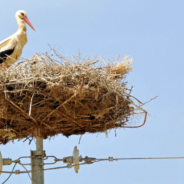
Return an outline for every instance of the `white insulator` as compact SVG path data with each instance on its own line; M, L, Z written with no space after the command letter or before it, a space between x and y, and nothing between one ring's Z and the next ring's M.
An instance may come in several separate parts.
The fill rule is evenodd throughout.
M78 151L77 146L75 146L73 152L73 164L75 165L74 168L75 172L78 173L79 167L79 149Z
M3 165L11 165L12 163L12 159L8 158L7 159L3 159Z
M63 163L68 163L72 164L73 162L73 157L72 156L70 157L64 157L63 159Z

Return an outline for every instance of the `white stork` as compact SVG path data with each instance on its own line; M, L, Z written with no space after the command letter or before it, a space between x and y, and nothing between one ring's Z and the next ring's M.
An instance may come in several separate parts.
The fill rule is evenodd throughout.
M27 35L26 31L27 31L26 27L25 22L35 31L34 27L33 26L27 17L26 11L20 10L16 12L15 17L17 21L18 25L18 31L9 37L4 40L0 42L0 64L4 65L2 66L4 67L8 67L10 66L17 61L18 61L22 53L23 48L24 46L27 42Z

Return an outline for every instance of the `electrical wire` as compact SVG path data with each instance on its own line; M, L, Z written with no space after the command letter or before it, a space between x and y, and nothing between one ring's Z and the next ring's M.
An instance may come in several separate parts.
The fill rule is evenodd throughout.
M25 166L20 163L19 164L26 170L26 174L27 173L29 177L33 184L34 183L35 184L30 175L28 171Z
M184 159L184 157L144 157L142 158L113 158L112 157L113 161L124 160L137 160L152 159ZM98 161L109 161L109 159L95 159Z
M131 160L146 159L184 159L184 157L153 157L137 158L112 158L111 156L112 160L111 159L109 160L109 158L107 159L96 159L95 161L91 162L91 164L94 163L103 161L112 161L125 160ZM48 168L41 170L33 171L36 172L37 172L49 170L54 170L59 169L70 168L67 166L61 166L63 167L58 167ZM73 165L70 166L72 167L80 165L83 165L90 164L85 162L84 163ZM29 172L31 172L30 170Z
M9 176L2 184L6 183L7 180L8 182L8 180L11 176L18 162L16 162L14 166L10 175Z
M184 157L151 157L135 158L116 158L110 157L107 159L96 159L91 162L90 161L91 165L93 163L104 161L111 161L126 160L141 160L146 159L144 160L149 159L184 159ZM59 169L68 168L80 165L83 165L90 164L86 162L84 162L83 163L75 165L64 166L60 167L48 168L40 170L37 170L33 172L38 172L42 171L51 170ZM29 170L27 170L24 166L23 164L19 163L19 164L23 166L26 171L19 171L19 174L23 174L27 173L29 176L31 180L32 180L29 174L29 173L33 171ZM17 174L17 172L13 172L14 168L13 168L12 172L6 171L0 171L3 173ZM84 160L85 161L85 157Z

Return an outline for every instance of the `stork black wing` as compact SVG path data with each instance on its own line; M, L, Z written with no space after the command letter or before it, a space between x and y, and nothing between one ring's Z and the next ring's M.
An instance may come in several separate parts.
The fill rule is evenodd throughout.
M11 55L14 51L15 48L11 49L0 52L0 64L4 62L6 60L7 56Z

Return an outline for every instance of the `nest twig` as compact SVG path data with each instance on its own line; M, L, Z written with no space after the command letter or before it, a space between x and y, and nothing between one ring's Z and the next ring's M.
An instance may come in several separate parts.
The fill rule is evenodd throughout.
M127 88L125 81L126 74L132 69L131 63L133 59L128 59L127 57L121 58L113 64L103 65L101 66L97 63L102 63L100 58L88 59L82 59L80 56L69 59L59 55L55 50L53 57L47 53L43 55L36 54L31 58L6 69L0 70L0 143L5 144L11 140L18 139L33 140L29 137L40 136L44 138L54 136L61 133L66 136L77 134L103 132L109 129L116 128L134 128L142 126L145 122L147 113L142 107L142 103L130 94L131 90ZM135 115L145 113L144 121L141 125L133 126L130 125L130 121ZM55 61L55 56L59 57L59 61Z

